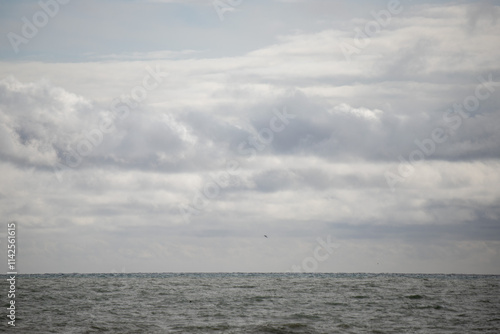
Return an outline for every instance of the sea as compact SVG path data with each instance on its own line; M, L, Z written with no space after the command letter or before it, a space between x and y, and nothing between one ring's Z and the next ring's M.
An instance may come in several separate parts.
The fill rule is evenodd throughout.
M4 307L0 331L10 333L254 333L459 333L500 333L500 276L492 275L382 274L258 273L122 273L118 274L50 274L17 276L15 297L16 315L15 328L8 324L8 283L4 274L0 285Z

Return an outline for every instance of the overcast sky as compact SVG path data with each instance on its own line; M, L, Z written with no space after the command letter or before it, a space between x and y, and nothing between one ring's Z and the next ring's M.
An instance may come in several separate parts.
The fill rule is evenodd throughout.
M0 213L5 226L0 231L0 244L6 245L6 222L18 221L18 270L22 273L69 272L281 272L285 271L447 273L500 274L500 1L457 1L215 0L74 0L0 1ZM5 273L7 260L0 267Z

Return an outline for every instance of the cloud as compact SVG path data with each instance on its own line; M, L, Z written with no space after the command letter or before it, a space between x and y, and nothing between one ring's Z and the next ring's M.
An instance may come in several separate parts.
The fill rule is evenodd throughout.
M463 4L420 4L407 7L347 61L340 44L355 44L356 28L362 29L370 17L369 9L346 4L343 10L357 13L351 17L321 10L338 4L316 0L307 11L303 4L244 2L221 23L209 3L197 7L194 0L189 6L130 2L112 9L124 9L129 21L115 20L96 19L95 26L72 36L87 53L73 56L62 33L71 35L71 18L78 22L97 9L94 3L76 4L53 25L70 29L47 30L26 47L35 61L0 61L0 173L2 180L0 213L8 220L15 218L23 229L23 263L27 271L105 271L125 267L131 271L275 271L286 270L314 248L316 237L330 235L340 243L339 254L323 265L324 271L376 271L374 257L384 257L385 271L437 271L446 263L446 271L497 273L500 236L498 201L500 89L499 51L491 46L498 44L498 6ZM167 74L160 85L121 118L113 108L143 82L147 65ZM229 162L238 163L237 172L207 201L204 190L227 171ZM418 156L411 169L392 192L385 177L387 170L399 175ZM186 221L179 207L200 205L200 198L205 205ZM54 56L63 49L70 61L60 55L48 61L41 54L55 45ZM111 120L113 130L94 137L104 120ZM270 244L260 240L265 233L276 243ZM83 143L96 140L87 153ZM61 180L55 172L64 165ZM82 162L71 160L76 151ZM289 114L285 122L276 113Z
M2 98L0 103L0 116L2 120L2 145L0 149L0 154L6 159L23 164L35 166L50 166L56 162L61 151L71 142L75 141L77 133L85 123L92 118L92 104L82 97L68 92L61 88L51 86L48 82L43 82L24 84L11 77L0 81L0 94Z

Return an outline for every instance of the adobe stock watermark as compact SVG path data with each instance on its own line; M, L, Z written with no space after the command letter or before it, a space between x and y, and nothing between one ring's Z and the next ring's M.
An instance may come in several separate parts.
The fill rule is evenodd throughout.
M224 21L224 14L227 12L231 12L233 11L239 6L243 3L243 0L214 0L212 4L220 20L220 21Z
M328 235L325 241L319 237L317 239L318 244L315 248L313 252L313 256L310 256L303 259L300 265L292 265L289 271L285 272L288 273L314 272L318 269L319 263L326 261L334 252L335 250L339 248L339 245L332 243L330 234Z
M20 19L23 23L21 30L21 35L13 32L8 32L7 37L15 54L19 53L19 46L22 44L27 44L31 40L36 37L40 29L46 26L50 20L50 18L54 18L59 13L60 5L68 4L70 0L42 0L37 3L41 9L34 13L30 21L25 15Z
M487 100L495 91L495 87L500 87L500 82L494 82L491 73L486 80L483 76L477 77L480 83L475 87L474 94L469 95L463 99L462 103L454 103L443 115L444 126L434 128L429 137L422 140L416 139L413 141L418 148L412 151L406 160L401 154L398 158L400 162L397 169L397 173L387 171L384 173L388 187L394 192L397 184L412 176L415 171L415 164L423 161L428 157L435 153L437 146L446 142L452 133L453 135L461 126L464 120L470 118L470 114L478 110L481 102Z
M363 30L359 28L354 29L353 45L346 42L339 43L339 46L347 61L351 61L351 57L355 54L359 54L361 50L368 46L371 42L371 37L379 33L383 28L387 27L390 23L393 15L399 14L404 10L399 0L391 0L387 3L386 10L383 9L377 12L373 11L369 12L374 19L365 23Z
M82 138L74 146L74 148L64 153L64 163L57 162L53 169L59 182L62 182L64 172L71 168L77 168L82 162L84 157L88 156L95 148L102 144L103 140L105 134L109 134L117 130L115 124L118 120L123 120L127 118L131 109L137 108L141 102L147 98L149 92L154 90L163 82L163 78L168 74L164 72L160 72L157 65L155 70L149 66L145 68L148 73L144 77L141 85L137 85L132 88L128 95L121 95L121 97L113 99L109 107L109 115L100 119L99 124L93 129L87 132L83 133Z
M16 253L16 239L17 223L13 221L13 222L8 223L7 228L8 233L7 234L7 258L8 258L7 262L8 270L7 275L10 277L6 279L9 284L9 288L7 296L8 297L7 318L11 320L7 322L9 326L15 327L16 315L16 278L17 272Z
M216 174L210 174L211 180L204 183L201 189L197 191L188 205L182 204L178 206L179 212L182 216L185 222L189 222L191 215L199 215L208 205L210 201L218 197L223 189L227 188L231 183L231 179L238 176L241 163L238 159L232 159L225 162L225 170ZM257 132L249 137L238 145L238 154L246 158L247 161L251 161L256 157L257 153L262 151L268 147L274 140L274 134L282 132L290 122L296 116L287 112L284 106L283 111L275 110L273 112L274 116L269 121L269 127L262 128Z

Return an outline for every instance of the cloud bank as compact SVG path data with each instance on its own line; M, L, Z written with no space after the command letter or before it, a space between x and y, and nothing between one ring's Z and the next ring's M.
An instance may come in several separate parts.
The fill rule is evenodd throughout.
M339 247L317 270L327 271L499 273L500 231L499 191L500 121L500 49L491 46L498 44L498 5L491 3L400 3L399 11L382 23L375 18L390 9L385 1L364 8L323 2L243 2L221 22L213 8L199 2L111 2L129 14L127 23L98 17L93 28L82 22L99 7L95 2L67 4L13 59L7 42L0 50L0 173L2 182L0 211L5 219L19 222L20 264L26 272L197 271L285 271L312 253L318 237L330 236ZM1 21L2 31L20 29L16 19L37 8L22 4L5 6L10 16ZM75 50L63 44L77 35L79 43ZM380 28L368 33L371 22L378 22Z

